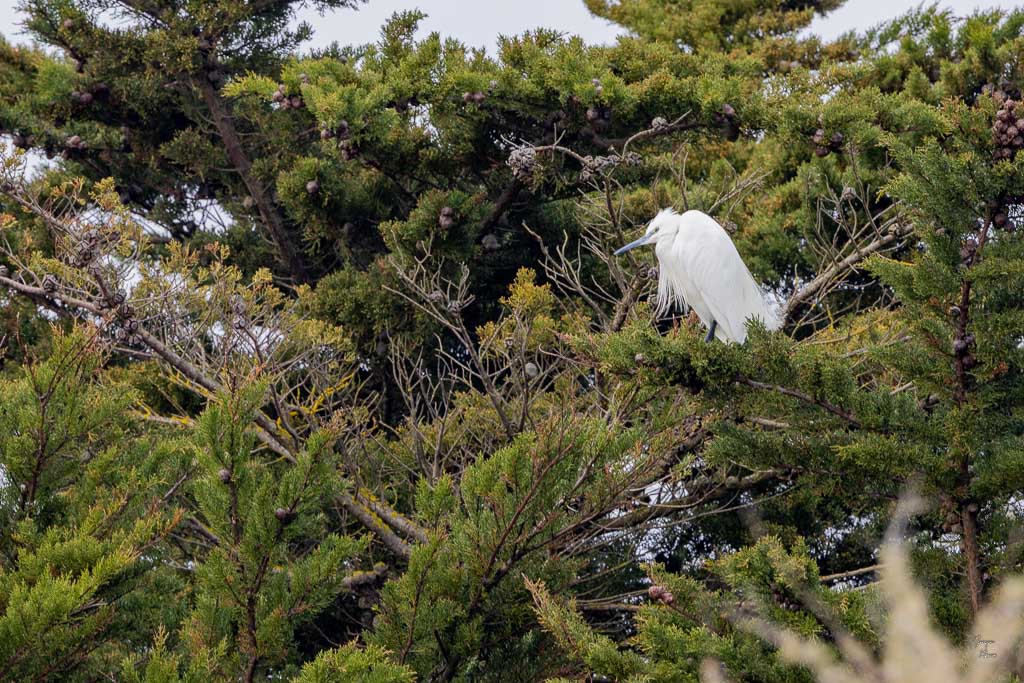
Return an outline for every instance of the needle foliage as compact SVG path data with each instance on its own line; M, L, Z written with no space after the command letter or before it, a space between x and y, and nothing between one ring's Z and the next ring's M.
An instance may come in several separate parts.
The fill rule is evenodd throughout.
M914 680L991 680L1024 674L1020 657L1021 492L1024 487L1024 103L1024 12L981 10L963 18L933 7L826 42L806 28L841 2L586 0L587 9L623 29L614 45L594 45L550 28L502 38L494 55L420 28L422 12L399 12L363 43L309 50L292 0L25 0L20 9L33 45L0 41L0 290L0 680L257 681L711 681ZM656 315L657 259L647 250L612 256L662 207L705 210L723 225L785 323L776 333L752 324L744 345L712 344L685 310ZM315 7L344 18L362 3L326 0ZM911 510L898 504L911 488L922 498Z

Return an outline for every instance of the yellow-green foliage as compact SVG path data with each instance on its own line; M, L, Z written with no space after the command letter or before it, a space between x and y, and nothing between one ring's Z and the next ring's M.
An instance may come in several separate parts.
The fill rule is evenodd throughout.
M446 476L429 489L421 489L417 503L425 519L436 520L427 542L414 548L406 574L385 587L377 627L371 640L390 649L423 676L432 669L440 657L470 657L482 648L498 648L525 656L537 646L537 634L522 629L531 619L521 576L563 586L577 565L573 560L550 557L542 549L553 536L591 509L600 507L628 473L618 456L626 450L639 458L630 466L643 467L633 436L612 434L598 421L551 418L537 428L537 434L519 436L512 444L469 466L461 477L458 499L452 495L452 481ZM443 634L447 655L442 654L432 633ZM529 670L543 671L546 665L538 660Z
M415 680L414 672L407 667L388 662L389 653L379 648L371 646L364 650L359 648L352 642L344 646L321 653L315 660L304 666L300 674L292 680L296 683L330 683L341 680L361 681L359 683L410 683Z
M168 599L174 583L148 550L180 522L180 512L170 506L154 505L153 496L164 490L165 477L180 445L171 440L158 445L137 434L137 426L126 410L137 397L122 384L102 385L94 375L105 359L95 339L95 330L85 329L69 335L56 333L52 355L46 362L24 367L19 378L2 381L0 388L0 451L3 467L0 476L0 514L5 532L0 538L0 664L10 679L25 679L40 671L78 675L106 670L110 663L131 652L109 634L121 629L135 630L145 639L156 625L174 623L176 608L159 602ZM119 598L132 592L139 605Z

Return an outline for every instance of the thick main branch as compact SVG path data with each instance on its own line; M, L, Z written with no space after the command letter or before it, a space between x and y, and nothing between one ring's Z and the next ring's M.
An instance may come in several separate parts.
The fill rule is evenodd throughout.
M302 253L296 246L272 197L270 189L253 173L252 164L245 150L230 113L226 104L212 84L202 78L196 78L194 82L200 91L210 113L229 160L239 174L249 193L265 227L278 252L279 257L293 279L301 283L309 281L309 269Z

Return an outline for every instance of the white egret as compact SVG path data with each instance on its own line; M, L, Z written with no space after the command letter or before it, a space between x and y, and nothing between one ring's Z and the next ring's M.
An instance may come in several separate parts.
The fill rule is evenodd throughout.
M702 323L708 327L707 342L716 337L722 341L742 343L746 338L746 321L756 317L770 330L778 329L781 323L742 260L730 237L718 222L703 212L691 210L680 215L670 208L660 211L650 223L644 236L618 249L615 256L642 245L653 244L659 262L658 313L665 313L676 303L694 310Z

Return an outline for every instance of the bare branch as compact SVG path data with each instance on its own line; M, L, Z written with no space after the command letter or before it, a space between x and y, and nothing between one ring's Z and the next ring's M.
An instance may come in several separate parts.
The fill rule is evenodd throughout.
M822 271L812 280L800 288L787 302L782 316L784 325L791 323L796 312L809 301L816 298L820 299L823 293L835 287L842 276L849 272L870 255L881 251L912 233L912 225L893 223L887 233L860 247L855 247L854 251Z

